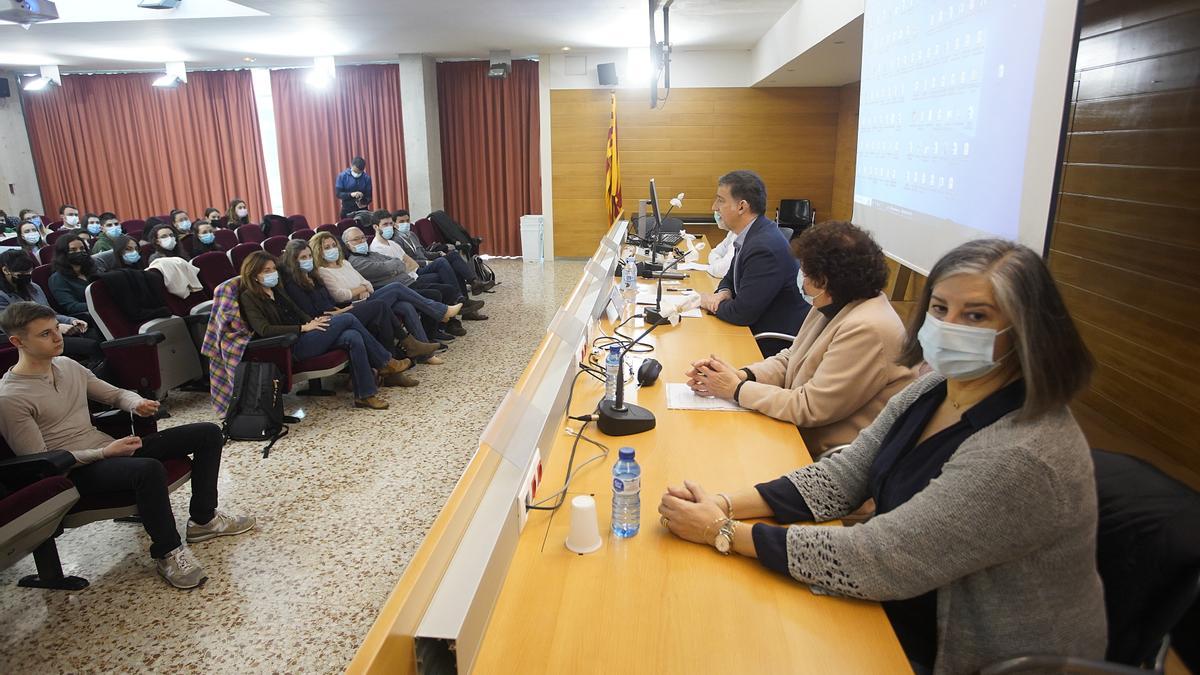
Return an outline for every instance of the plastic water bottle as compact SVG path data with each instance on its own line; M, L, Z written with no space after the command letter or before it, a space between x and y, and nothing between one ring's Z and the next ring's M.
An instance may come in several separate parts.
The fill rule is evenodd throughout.
M637 290L637 277L636 262L634 256L630 256L626 259L623 269L621 286L620 290L624 303L624 309L620 320L625 321L636 313Z
M615 401L617 392L617 383L620 366L620 346L611 346L606 358L605 367L606 381L605 400Z
M640 526L640 483L641 469L635 459L635 450L631 447L622 447L619 451L619 457L613 468L613 490L611 528L616 536L626 538L636 535Z

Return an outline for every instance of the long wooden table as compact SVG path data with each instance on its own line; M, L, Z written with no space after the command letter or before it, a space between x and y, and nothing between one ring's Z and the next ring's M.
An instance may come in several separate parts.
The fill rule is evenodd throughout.
M761 358L749 330L707 317L684 319L679 326L661 326L649 336L663 370L657 385L639 390L637 403L655 412L657 428L635 436L607 437L589 424L586 434L611 448L610 457L587 466L573 481L565 506L556 512L531 512L483 639L473 670L478 673L707 673L712 672L889 673L912 672L879 604L813 595L808 587L763 568L759 562L679 540L660 525L656 506L667 485L693 479L711 491L736 490L777 476L812 461L795 426L756 413L667 410L666 382L683 382L689 362L713 352L738 366ZM642 472L641 530L634 538L621 540L610 535L611 467L619 446L634 446ZM598 552L580 556L565 549L571 495L594 494L604 543ZM540 494L549 494L562 485L573 438L562 433L548 457ZM603 384L582 376L575 389L570 415L589 413L603 392ZM710 292L716 283L701 271L680 285ZM593 444L579 443L576 466L600 451Z

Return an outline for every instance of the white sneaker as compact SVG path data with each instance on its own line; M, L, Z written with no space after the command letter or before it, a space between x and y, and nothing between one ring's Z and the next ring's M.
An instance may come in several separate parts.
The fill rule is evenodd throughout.
M207 575L195 557L185 545L181 545L170 552L163 558L156 561L158 573L169 583L173 586L180 589L189 589L197 587L207 580Z
M220 536L231 536L246 532L254 528L257 520L252 516L245 516L226 513L216 509L214 517L210 522L200 526L189 519L186 530L186 542L191 543L201 542Z

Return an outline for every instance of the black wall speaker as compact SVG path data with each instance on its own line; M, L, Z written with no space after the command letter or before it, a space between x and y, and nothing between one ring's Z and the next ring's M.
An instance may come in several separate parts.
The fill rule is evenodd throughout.
M8 98L10 95L10 87L9 80L5 77L0 77L0 98Z
M618 86L618 77L616 72L615 63L601 63L597 65L597 71L599 84L603 86Z

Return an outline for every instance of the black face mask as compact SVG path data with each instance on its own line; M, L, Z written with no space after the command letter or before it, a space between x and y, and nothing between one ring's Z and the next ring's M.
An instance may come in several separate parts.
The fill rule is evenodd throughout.
M81 265L85 263L90 256L86 251L76 251L68 253L67 260L74 265Z

